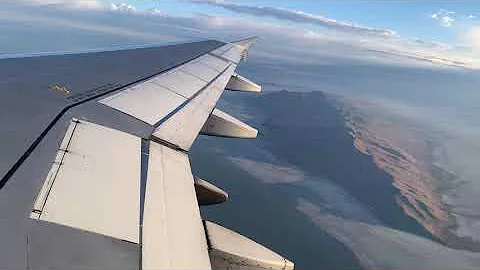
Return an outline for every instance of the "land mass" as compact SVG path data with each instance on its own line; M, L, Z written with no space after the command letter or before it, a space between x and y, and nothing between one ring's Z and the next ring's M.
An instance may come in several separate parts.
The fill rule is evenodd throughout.
M377 167L392 176L393 180L392 185L400 191L395 197L397 202L408 216L413 218L434 236L448 246L458 249L464 249L472 251L480 251L480 244L471 238L454 234L457 227L456 219L448 205L442 201L440 189L444 188L445 183L455 184L456 175L435 163L432 157L433 153L441 145L436 145L435 131L430 130L414 121L403 118L372 102L339 96L331 96L332 100L343 113L346 124L353 139L353 144L360 152L371 157ZM443 188L438 183L444 183Z

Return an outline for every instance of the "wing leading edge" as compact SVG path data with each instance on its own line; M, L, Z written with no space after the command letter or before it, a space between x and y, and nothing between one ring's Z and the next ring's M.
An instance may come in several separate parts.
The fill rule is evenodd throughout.
M255 129L225 113L214 108L224 90L260 92L259 86L235 73L236 68L256 38L250 38L218 47L172 69L123 88L97 100L107 108L149 126L148 136L141 136L83 119L72 119L60 145L53 163L38 194L30 217L35 220L41 220L126 241L139 246L139 268L144 269L293 269L293 263L257 243L220 226L201 219L198 203L221 203L227 199L227 194L204 180L196 179L192 174L188 157L188 151L199 134L228 137L253 138L258 134Z

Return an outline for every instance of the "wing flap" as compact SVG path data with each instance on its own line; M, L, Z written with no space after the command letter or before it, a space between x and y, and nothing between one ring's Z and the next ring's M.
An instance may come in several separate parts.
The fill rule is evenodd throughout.
M210 269L210 263L207 250L207 245L195 193L194 183L187 155L151 141L149 156L149 165L144 208L142 239L142 269Z
M135 243L139 242L138 228L139 224L140 168L140 157L141 141L139 137L84 121L72 120L59 151L63 155L59 161L58 155L36 201L31 217L37 219L51 222L75 228L105 235ZM120 146L122 155L118 154Z
M101 100L99 102L125 113L130 115L151 125L153 125L172 111L185 101L186 101L186 98L178 94L156 84L152 82L148 81L143 83L136 85Z
M234 70L235 66L230 66L195 97L182 108L163 123L154 131L153 136L173 144L182 149L188 151L196 138L205 122L213 109L230 77Z

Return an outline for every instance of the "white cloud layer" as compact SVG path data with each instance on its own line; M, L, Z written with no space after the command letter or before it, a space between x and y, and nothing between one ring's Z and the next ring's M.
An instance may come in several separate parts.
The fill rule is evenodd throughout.
M222 1L208 0L197 1L199 0L192 2L197 3L201 3L226 9L235 12L264 17L271 17L276 19L289 21L297 23L306 23L331 29L351 33L370 35L383 36L387 37L395 35L394 31L387 29L380 29L367 27L344 22L318 15L296 10L281 8L262 6L255 6L232 3Z
M402 270L419 269L423 270L438 269L453 269L472 270L477 269L480 262L480 253L452 249L439 244L428 239L404 232L381 226L368 224L341 218L326 214L320 207L300 197L298 200L297 210L311 219L313 223L320 227L336 238L350 248L362 265L367 269L393 269Z

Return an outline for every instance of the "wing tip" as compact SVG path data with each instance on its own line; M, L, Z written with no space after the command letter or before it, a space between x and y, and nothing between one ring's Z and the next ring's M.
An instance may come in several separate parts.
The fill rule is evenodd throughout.
M240 46L244 48L244 50L248 50L259 38L259 36L253 36L249 37L234 41L228 43L234 44L238 46Z

